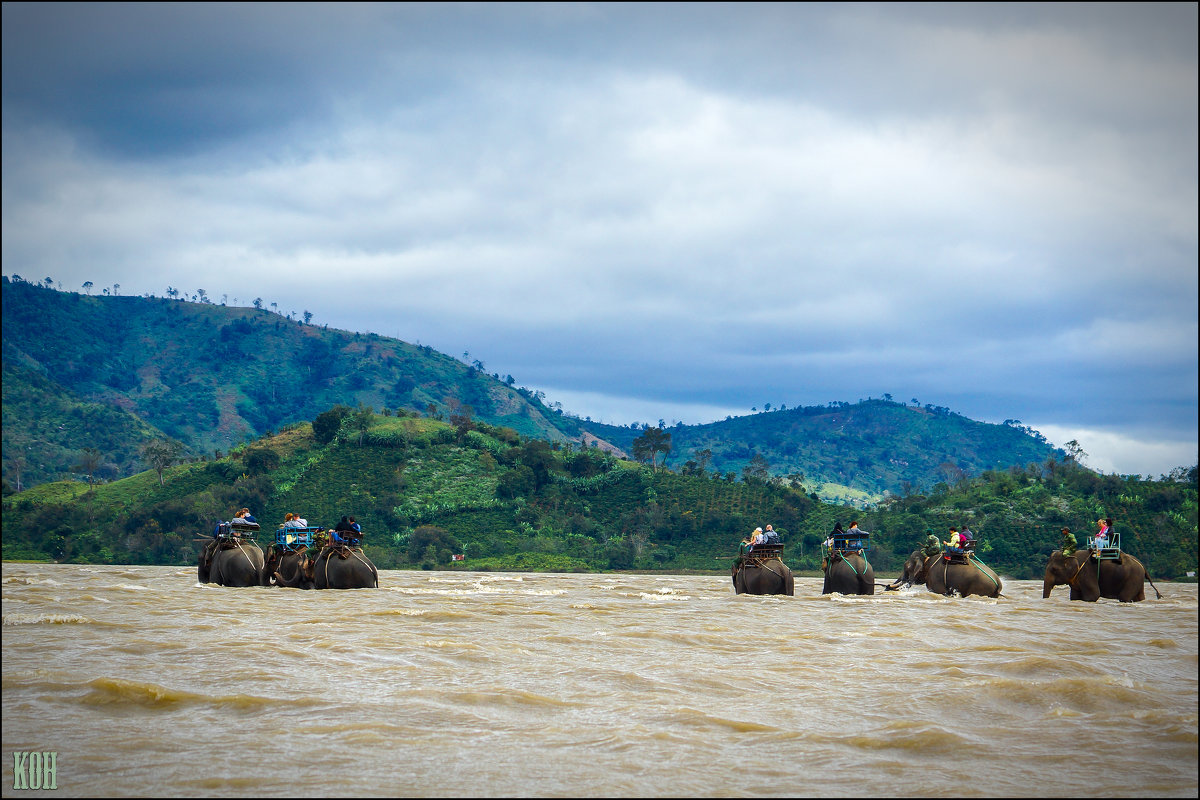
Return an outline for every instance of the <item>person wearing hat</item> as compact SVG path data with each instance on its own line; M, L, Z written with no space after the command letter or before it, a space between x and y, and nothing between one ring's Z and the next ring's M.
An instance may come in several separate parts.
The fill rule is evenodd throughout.
M750 539L748 551L752 552L754 547L764 543L765 539L762 527L756 527Z
M1061 546L1061 552L1064 557L1069 557L1073 556L1077 548L1077 542L1075 538L1068 527L1063 527L1061 530L1062 537Z
M941 543L939 539L930 528L926 528L926 532L927 536L922 549L924 556L935 556L941 553L942 549Z

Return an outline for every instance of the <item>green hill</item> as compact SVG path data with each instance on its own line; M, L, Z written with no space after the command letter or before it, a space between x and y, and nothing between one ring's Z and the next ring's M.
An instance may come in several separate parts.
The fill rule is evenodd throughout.
M75 480L49 483L3 498L3 557L115 563L193 564L202 538L237 508L249 506L263 523L265 545L286 512L297 512L312 524L330 526L344 514L354 514L363 525L370 555L381 568L585 571L614 569L725 570L743 534L769 521L785 536L788 564L798 571L819 568L819 544L835 522L857 518L873 534L869 558L880 575L893 575L930 527L942 534L948 524L969 521L981 540L980 553L1000 574L1018 578L1038 577L1063 523L1085 532L1100 513L1116 517L1129 550L1145 560L1155 578L1179 577L1196 567L1197 513L1195 469L1162 482L1093 474L1071 462L1048 461L1040 466L997 471L892 500L868 513L828 504L779 479L733 479L727 474L659 470L586 448L520 436L514 429L459 419L457 425L409 414L385 416L369 412L346 415L330 437L319 437L306 422L240 446L220 459L190 461L166 468L161 479L152 471L92 487Z
M365 429L347 417L334 439L322 445L306 422L240 447L220 459L183 463L165 469L162 485L153 471L92 487L72 480L49 483L4 498L3 553L5 558L52 558L79 562L188 563L194 560L199 538L238 507L249 506L270 530L291 510L315 524L331 525L344 514L355 514L367 533L372 556L381 567L448 566L451 553L464 553L471 569L722 569L742 536L765 518L775 520L778 529L799 531L817 503L802 492L766 484L748 484L661 472L599 452L520 436L511 428L464 422L458 426L422 417L372 415ZM824 525L824 516L817 514L812 524ZM270 465L258 473L252 465Z
M95 448L103 455L94 478L109 479L143 470L138 453L141 443L166 436L118 405L86 399L62 387L40 371L6 359L3 370L3 448L5 459L5 477L14 487L35 485L56 479L66 473L84 476L78 464L83 448Z
M710 452L709 469L741 475L757 455L764 460L770 475L795 475L809 488L827 498L874 500L887 491L893 494L991 470L1042 462L1051 456L1064 456L1037 433L1012 422L1000 425L974 421L939 406L909 406L886 399L769 411L703 425L671 427L671 451L665 463L679 469L696 460L698 451ZM641 429L583 423L583 428L629 453Z
M81 446L96 446L126 476L137 467L128 456L148 440L166 435L182 442L193 455L213 453L287 424L310 419L336 403L381 408L435 409L444 416L470 405L475 417L552 441L566 438L547 418L548 409L527 397L530 393L434 350L372 334L352 333L293 321L265 310L157 298L79 295L3 278L4 451L6 481L16 486L11 462L19 453L25 460L24 486L72 473ZM86 437L70 421L87 417Z
M445 417L469 412L476 419L553 442L600 440L628 453L643 428L601 425L546 406L540 393L516 386L514 382L425 347L369 333L354 333L298 322L267 310L151 297L87 296L3 278L4 481L10 490L77 474L82 447L100 449L107 465L102 478L129 475L145 466L136 455L144 443L167 436L180 441L191 455L215 456L247 440L315 416L332 405L427 412ZM748 468L791 478L824 498L867 506L887 493L898 494L990 470L1041 462L1057 452L1039 434L1012 421L1002 426L974 421L940 407L907 405L886 399L777 410L700 425L672 427L667 463L681 473L698 469L740 475Z

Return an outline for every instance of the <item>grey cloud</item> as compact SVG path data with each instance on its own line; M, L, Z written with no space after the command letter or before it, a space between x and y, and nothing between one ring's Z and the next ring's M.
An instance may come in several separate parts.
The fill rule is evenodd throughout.
M278 302L282 310L313 310L320 322L423 341L452 354L467 350L522 383L711 407L809 403L891 393L990 417L1140 425L1156 415L1179 435L1194 437L1196 384L1196 10L1181 7L756 5L514 6L85 6L68 15L55 6L4 5L4 272L123 283L127 291L163 291L168 284Z

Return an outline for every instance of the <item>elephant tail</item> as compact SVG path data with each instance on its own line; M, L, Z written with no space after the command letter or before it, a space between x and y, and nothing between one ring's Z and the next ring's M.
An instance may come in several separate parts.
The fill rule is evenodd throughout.
M1162 595L1154 584L1147 569L1146 571L1143 565L1146 581L1150 583L1156 594L1156 599L1162 599Z

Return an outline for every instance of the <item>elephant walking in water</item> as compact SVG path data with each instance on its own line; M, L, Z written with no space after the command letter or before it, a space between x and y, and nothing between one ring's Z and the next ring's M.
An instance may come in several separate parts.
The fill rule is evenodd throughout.
M244 587L262 585L264 581L264 556L260 548L253 542L235 538L220 540L215 539L207 544L199 556L198 579L200 583L214 583L224 586Z
M732 577L736 595L744 593L759 595L780 594L794 597L794 577L791 570L779 558L761 559L750 557L739 561L733 568Z
M906 561L901 576L887 589L896 589L903 585L924 584L930 592L946 595L956 594L965 597L971 595L987 597L999 597L1002 589L1002 582L994 571L972 556L960 562L952 561L942 554L927 555L920 551L914 551Z
M272 548L269 555L264 569L265 583L269 585L306 589L313 589L313 561L307 557L305 548L300 550Z
M1049 597L1054 586L1070 585L1070 599L1094 602L1101 598L1116 599L1122 602L1137 602L1145 599L1144 584L1149 580L1157 596L1162 598L1141 562L1127 553L1122 552L1119 559L1098 559L1091 550L1076 551L1073 555L1064 556L1061 550L1055 550L1051 555L1045 571L1043 594L1044 599Z
M848 595L873 595L875 588L873 568L863 555L856 552L846 552L834 550L827 559L824 568L823 594L836 593Z
M327 546L317 557L312 566L313 589L378 588L378 572L374 564L368 559L360 548Z

